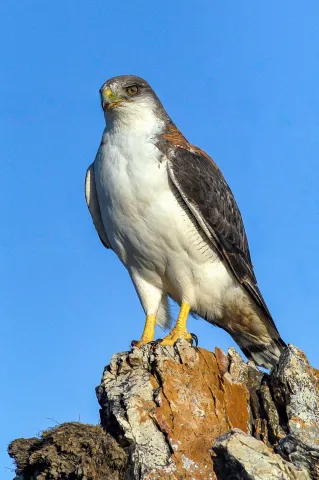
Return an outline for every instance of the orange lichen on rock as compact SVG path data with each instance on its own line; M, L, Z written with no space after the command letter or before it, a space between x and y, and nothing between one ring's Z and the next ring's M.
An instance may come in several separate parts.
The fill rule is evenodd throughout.
M250 395L246 385L247 377L247 366L238 354L232 349L227 357L221 350L216 350L216 354L205 350L191 347L188 342L181 340L175 347L145 346L113 358L110 368L106 371L101 384L108 393L108 401L121 407L116 412L118 422L126 428L126 435L128 439L134 436L135 451L144 462L145 470L143 478L155 479L194 478L201 480L215 478L211 454L211 448L216 439L234 427L250 434L251 425ZM132 381L133 376L141 382L139 387L135 384L134 389L126 390L126 385ZM157 457L157 464L151 469L151 461L159 450L162 454ZM109 398L116 390L115 386L120 387L121 399L116 396ZM102 422L108 422L102 412ZM134 429L134 435L129 432ZM101 391L98 396L103 396Z
M175 465L177 478L188 478L186 477L199 479L214 478L210 450L206 447L213 444L217 438L231 429L236 427L248 433L250 416L249 393L244 383L235 383L230 376L221 371L215 354L202 349L190 349L187 345L181 344L177 346L181 363L161 356L156 365L156 370L161 388L161 404L156 411L156 419L173 452L169 462ZM238 355L238 361L243 362ZM207 476L210 471L211 477Z
M87 479L116 478L120 480L202 480L234 478L247 478L301 480L319 479L319 391L318 372L311 367L304 353L290 344L283 352L278 363L269 374L262 372L251 362L245 363L234 349L230 348L227 355L217 347L214 353L192 347L187 341L181 339L175 346L147 345L114 355L105 370L97 394L100 405L101 427L86 426L78 423L62 425L50 432L44 432L40 439L20 439L10 444L9 452L16 462L16 479L32 477L36 480L43 480L44 475L62 479L61 472L68 473L62 478ZM44 456L48 461L43 464Z

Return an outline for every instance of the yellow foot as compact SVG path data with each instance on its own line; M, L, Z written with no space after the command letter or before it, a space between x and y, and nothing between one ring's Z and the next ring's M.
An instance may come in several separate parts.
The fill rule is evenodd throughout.
M156 342L163 346L174 346L178 339L184 339L188 341L188 342L192 344L194 339L196 346L198 345L198 340L195 334L190 334L187 330L186 326L188 315L190 311L190 307L187 303L183 301L180 310L178 318L175 326L171 332L161 341Z
M192 335L185 329L186 330L178 330L174 331L174 330L161 341L160 340L159 345L164 346L174 346L177 340L180 339L184 339L188 341L190 343L192 343L193 339Z
M140 347L149 343L153 341L154 339L155 328L156 320L156 316L154 315L147 315L144 329L141 340L137 341L135 340L131 342L131 346Z

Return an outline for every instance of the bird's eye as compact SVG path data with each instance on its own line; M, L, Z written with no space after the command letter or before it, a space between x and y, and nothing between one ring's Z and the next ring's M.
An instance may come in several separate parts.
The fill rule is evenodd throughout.
M131 85L133 86L129 86L126 90L128 94L132 96L137 94L138 92L138 87L135 85Z

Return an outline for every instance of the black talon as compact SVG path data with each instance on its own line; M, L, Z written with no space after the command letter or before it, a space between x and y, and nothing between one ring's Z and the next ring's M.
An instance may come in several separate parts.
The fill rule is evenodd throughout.
M198 344L198 337L193 333L189 334L191 335L192 341L192 347L194 342L195 343L195 347L197 350Z
M161 343L163 339L158 339L149 343L154 347L152 348L154 348Z

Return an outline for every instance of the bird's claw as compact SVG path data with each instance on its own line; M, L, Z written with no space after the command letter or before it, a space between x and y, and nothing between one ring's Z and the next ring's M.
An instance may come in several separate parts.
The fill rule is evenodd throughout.
M155 340L151 342L150 343L153 349L154 351L156 347L161 344L161 343L163 339L160 338L160 339Z
M190 333L191 339L191 346L193 346L197 351L198 349L198 338L196 334ZM153 348L154 349L159 345L161 345L161 342L164 340L160 338L161 339L158 339L149 343ZM175 347L178 340L179 339L177 339L173 346Z
M158 339L158 340L151 341L146 343L136 340L131 341L131 347L141 347L143 345L149 345L154 348L159 344L161 343L162 339Z
M197 350L198 344L198 339L197 335L193 334L195 333L190 333L191 337L191 343L193 347L194 345Z

